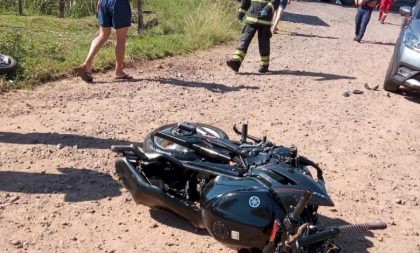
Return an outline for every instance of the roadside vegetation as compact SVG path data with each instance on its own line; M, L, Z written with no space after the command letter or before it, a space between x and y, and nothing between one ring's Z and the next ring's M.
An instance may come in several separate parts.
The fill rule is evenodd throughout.
M0 77L0 91L12 88L31 87L36 84L73 74L73 69L82 63L89 48L91 40L96 36L98 29L92 0L79 0L71 1L73 9L67 9L65 18L57 18L57 0L51 1L26 0L24 8L24 16L17 16L15 10L16 0L2 0L0 11L0 53L6 54L16 58L19 64L17 69L12 75ZM146 0L144 10L153 10L157 13L144 16L146 21L151 18L157 18L159 24L138 36L135 23L130 30L127 46L127 63L144 59L155 59L189 52L193 50L204 49L216 44L226 43L236 37L240 26L234 18L236 7L234 1L224 0L179 0L175 1L165 0ZM114 61L114 52L113 37L100 53L95 61L96 70L112 68ZM45 4L50 3L54 6L46 9ZM134 0L131 6L135 6ZM133 14L137 13L133 8Z

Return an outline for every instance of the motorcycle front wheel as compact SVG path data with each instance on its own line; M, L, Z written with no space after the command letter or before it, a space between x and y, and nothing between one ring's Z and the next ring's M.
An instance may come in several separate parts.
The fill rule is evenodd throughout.
M17 63L15 59L14 58L7 55L0 54L0 74L6 74L12 71L16 68Z
M162 131L164 132L169 131L176 131L177 127L177 123L162 126L148 134L145 139L143 145L143 150L146 152L152 152L163 153L171 156L177 159L186 160L195 160L200 159L200 156L195 153L194 150L187 148L169 141L156 136L156 133ZM198 123L188 123L197 127L197 134L208 135L215 137L224 139L228 139L227 134L222 130L218 128L206 124Z

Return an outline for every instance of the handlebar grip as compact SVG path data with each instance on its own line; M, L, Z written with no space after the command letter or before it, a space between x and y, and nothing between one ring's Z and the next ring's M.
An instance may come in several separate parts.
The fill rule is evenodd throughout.
M372 230L384 229L388 227L387 226L385 223L379 221L375 221L373 222L361 224L343 225L338 227L341 233L358 232L362 232Z
M385 229L387 228L387 224L383 222L379 221L374 221L367 223L368 229L371 230L376 230Z

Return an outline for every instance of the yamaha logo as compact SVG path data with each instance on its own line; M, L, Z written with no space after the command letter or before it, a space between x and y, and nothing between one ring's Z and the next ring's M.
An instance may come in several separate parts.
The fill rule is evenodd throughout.
M260 205L260 201L259 197L255 196L253 196L249 198L249 204L252 208L256 208Z

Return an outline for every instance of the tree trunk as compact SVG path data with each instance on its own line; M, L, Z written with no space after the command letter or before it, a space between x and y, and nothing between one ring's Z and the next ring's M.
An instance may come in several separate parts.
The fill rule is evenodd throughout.
M18 13L19 15L23 15L23 0L18 0Z
M65 0L59 0L59 18L64 18L65 12Z
M144 28L143 12L143 0L137 0L137 10L138 24L138 28L137 29L139 35L141 32Z

